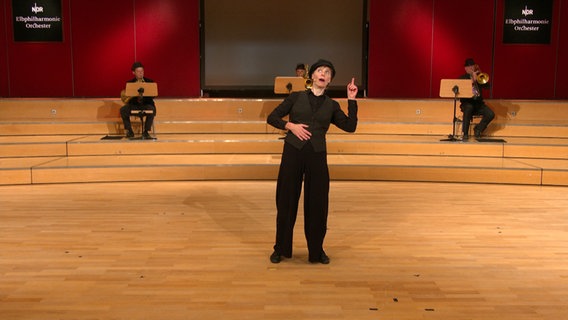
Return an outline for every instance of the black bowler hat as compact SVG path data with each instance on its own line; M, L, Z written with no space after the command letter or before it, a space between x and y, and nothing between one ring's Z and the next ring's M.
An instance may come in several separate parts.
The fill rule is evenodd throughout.
M330 61L322 59L320 59L310 66L309 74L309 78L311 78L313 73L314 73L317 68L322 66L326 66L330 68L332 72L332 79L334 78L336 73L335 69L333 65Z
M475 65L475 63L473 59L474 58L467 58L465 61L464 67L465 66L471 66Z

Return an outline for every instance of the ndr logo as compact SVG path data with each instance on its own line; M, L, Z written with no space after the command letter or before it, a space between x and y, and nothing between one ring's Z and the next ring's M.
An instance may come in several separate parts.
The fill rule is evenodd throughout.
M39 6L37 6L37 3L34 3L34 5L31 9L33 13L39 13L44 11L43 7Z
M527 5L526 7L525 5L525 9L522 10L522 14L525 16L532 15L534 14L532 9L528 9Z

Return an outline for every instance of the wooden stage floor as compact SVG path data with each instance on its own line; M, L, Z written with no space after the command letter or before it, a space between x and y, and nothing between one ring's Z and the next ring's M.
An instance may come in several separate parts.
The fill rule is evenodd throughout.
M39 319L200 319L358 319L539 320L563 320L568 312L568 200L566 187L523 185L363 181L332 181L329 227L325 248L331 259L330 265L309 264L304 240L301 207L295 237L294 257L275 265L269 262L275 227L274 181L172 181L166 182L129 182L0 186L0 319L20 320Z

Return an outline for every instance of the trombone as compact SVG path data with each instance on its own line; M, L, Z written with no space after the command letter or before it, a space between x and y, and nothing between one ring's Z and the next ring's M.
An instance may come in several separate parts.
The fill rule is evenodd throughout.
M481 72L481 71L478 65L475 65L474 72L477 76L477 82L482 85L488 83L489 81L489 75L486 73Z

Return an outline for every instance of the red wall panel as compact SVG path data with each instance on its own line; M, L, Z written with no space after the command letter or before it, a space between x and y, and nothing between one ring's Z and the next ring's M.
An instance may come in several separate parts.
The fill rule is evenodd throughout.
M194 97L200 95L199 0L134 0L126 1L104 0L62 0L62 13L64 29L64 41L60 43L15 43L12 36L11 15L11 0L1 0L2 13L6 12L6 18L0 15L0 44L2 49L0 55L0 95L14 97L117 97L125 82L132 77L130 66L136 60L140 60L147 66L147 76L159 82L160 97Z
M130 68L135 59L134 14L134 0L128 1L102 0L93 1L89 0L73 0L71 4L73 55L73 70L75 89L75 96L82 97L86 96L118 97L127 80L133 77Z
M374 0L369 3L370 18L369 31L368 92L368 96L375 97L395 98L399 97L416 98L429 96L431 83L432 27L433 1L415 0Z
M151 0L136 0L136 59L142 61L146 66L146 75L159 83L159 93L161 97L200 96L199 24L199 0L163 0L159 1Z
M131 78L130 66L133 61L140 60L146 65L147 75L160 83L160 97L194 97L200 94L199 0L98 0L62 0L64 41L59 43L14 43L13 38L11 0L0 0L0 97L117 97L127 79ZM504 0L466 1L442 0L369 0L368 96L374 98L438 98L440 79L456 77L463 72L463 59L472 56L492 78L491 98L532 99L568 99L568 26L568 0L555 0L551 43L546 45L506 45L502 43Z
M76 96L117 96L127 80L133 77L130 67L134 61L141 61L145 66L146 76L158 82L160 97L194 97L200 95L199 50L199 0L164 0L160 1L146 0L119 1L105 0L94 2L87 0L76 0L72 2L74 65Z
M464 66L465 59L469 57L473 58L483 71L491 75L493 36L493 24L495 7L493 1L468 2L451 0L436 0L434 10L434 29L432 67L432 90L429 97L439 97L440 79L453 79L465 73ZM483 92L486 98L490 98L490 92Z
M504 1L498 1L496 17L496 26L494 58L494 68L493 89L494 97L508 99L549 99L555 96L555 79L557 55L559 22L556 14L552 20L551 44L503 44ZM553 12L558 13L560 1L554 1L554 8Z
M8 64L7 41L7 33L6 26L7 12L5 0L0 0L0 97L5 97L9 96L9 81Z
M63 42L42 42L36 43L22 42L16 43L13 39L12 14L11 1L7 0L7 18L6 22L8 38L7 48L8 60L10 93L10 97L64 97L73 95L73 89L71 68L71 51L69 21L69 0L62 0Z

